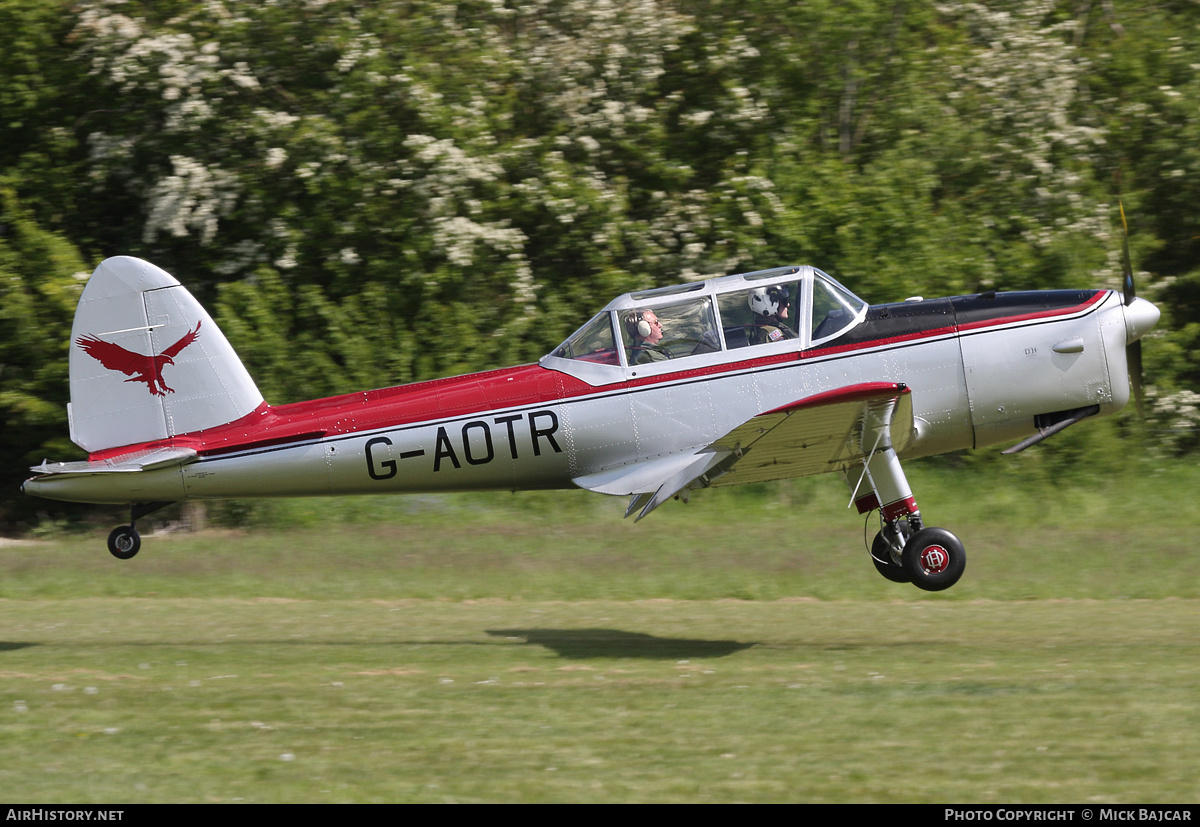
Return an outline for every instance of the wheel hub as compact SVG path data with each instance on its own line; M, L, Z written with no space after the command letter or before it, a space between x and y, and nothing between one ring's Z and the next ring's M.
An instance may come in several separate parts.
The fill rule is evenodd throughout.
M920 554L920 563L926 574L940 574L946 570L950 562L950 556L946 549L940 545L932 544L923 549Z

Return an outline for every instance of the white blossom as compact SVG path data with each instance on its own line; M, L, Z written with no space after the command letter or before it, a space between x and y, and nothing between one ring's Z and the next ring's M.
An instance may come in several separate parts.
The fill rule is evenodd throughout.
M202 244L206 245L212 242L216 235L221 215L231 209L237 198L237 177L218 167L208 167L193 158L178 155L170 157L174 173L159 181L151 190L148 203L149 214L143 229L143 241L153 243L161 230L175 237L184 237L197 232Z

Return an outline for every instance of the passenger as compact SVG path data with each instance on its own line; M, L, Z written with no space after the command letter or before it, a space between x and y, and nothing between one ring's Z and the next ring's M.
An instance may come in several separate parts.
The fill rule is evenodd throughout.
M748 344L762 344L796 338L797 334L784 322L788 317L790 297L786 286L774 285L769 287L761 287L751 291L748 296L747 304L755 315L754 322L747 327Z
M661 323L654 312L648 309L640 309L627 313L623 320L628 337L632 344L627 355L629 364L644 364L671 359L670 353L659 345L663 337L663 329Z

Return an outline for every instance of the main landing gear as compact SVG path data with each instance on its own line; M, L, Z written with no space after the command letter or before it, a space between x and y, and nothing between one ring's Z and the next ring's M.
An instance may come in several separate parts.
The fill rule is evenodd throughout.
M130 524L126 526L118 526L110 532L107 542L108 549L113 556L122 560L127 560L135 556L140 550L141 540L135 526L137 520L172 503L168 502L155 502L153 503L135 503L131 505L130 514Z
M960 579L965 567L965 553L961 542L948 530L924 526L915 500L896 453L890 442L890 419L892 412L889 408L865 423L862 436L864 450L871 445L861 467L851 466L843 472L852 492L852 501L861 515L879 510L881 527L870 546L872 560L878 572L889 581L912 584L925 591L940 591L951 587Z
M871 545L871 556L877 571L891 582L909 582L925 591L940 591L950 588L959 580L965 568L965 551L961 542L953 533L941 528L923 526L918 512L890 520L881 517L882 526Z

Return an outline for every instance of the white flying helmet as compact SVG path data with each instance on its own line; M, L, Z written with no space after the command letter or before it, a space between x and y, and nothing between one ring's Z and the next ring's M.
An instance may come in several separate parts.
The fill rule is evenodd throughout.
M789 305L790 299L786 286L774 285L767 287L762 287L752 290L748 297L748 306L755 314L771 317L776 316Z

